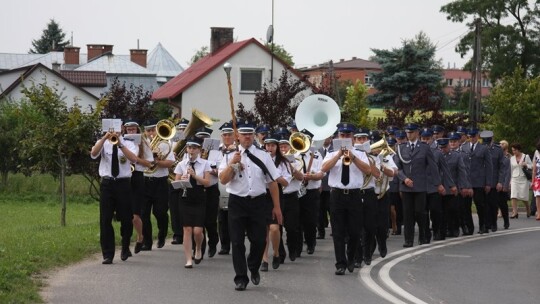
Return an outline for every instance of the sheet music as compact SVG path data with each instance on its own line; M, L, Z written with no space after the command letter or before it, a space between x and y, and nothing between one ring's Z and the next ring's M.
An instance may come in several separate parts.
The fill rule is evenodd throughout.
M220 144L220 140L219 139L205 138L203 143L202 148L203 149L207 151L214 150L218 150Z
M174 189L183 189L192 188L192 186L189 180L174 180L176 181L172 181L171 184L172 185Z
M185 139L185 135L184 131L177 131L175 135L172 139L172 141L177 142L181 140Z
M114 130L114 132L121 133L122 121L121 119L102 119L102 132L107 132L111 130Z
M124 137L125 140L129 140L134 142L135 145L139 145L141 142L141 134L125 134Z
M335 150L343 148L352 149L353 147L352 139L350 138L346 138L342 139L333 139L333 144L334 150Z

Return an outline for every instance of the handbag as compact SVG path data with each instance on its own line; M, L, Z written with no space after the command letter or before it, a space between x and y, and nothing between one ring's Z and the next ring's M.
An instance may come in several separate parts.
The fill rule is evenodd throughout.
M522 170L527 180L530 181L532 180L532 169L530 169L527 167L522 167ZM523 160L523 162L525 162L527 157L529 156L525 156Z

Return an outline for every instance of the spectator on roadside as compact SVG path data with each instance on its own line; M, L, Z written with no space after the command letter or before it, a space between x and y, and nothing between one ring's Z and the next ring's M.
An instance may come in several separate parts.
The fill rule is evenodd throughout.
M527 217L530 217L529 200L529 182L526 177L523 171L523 168L532 168L532 163L528 155L522 153L522 147L520 143L515 143L511 145L512 154L514 155L510 158L511 172L511 183L510 188L513 212L511 218L518 218L517 201L523 201L526 207Z

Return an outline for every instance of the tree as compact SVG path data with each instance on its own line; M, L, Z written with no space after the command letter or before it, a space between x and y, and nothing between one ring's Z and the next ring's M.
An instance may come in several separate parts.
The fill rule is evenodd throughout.
M43 31L42 36L38 39L33 40L32 43L33 48L29 49L29 53L34 54L44 54L48 53L52 51L63 51L64 47L69 44L69 41L64 41L65 37L65 34L60 27L60 26L54 19L50 19L50 21L47 26Z
M421 33L413 40L403 41L401 48L391 50L371 49L375 54L375 61L381 65L382 72L372 74L373 85L378 92L370 96L370 101L376 105L388 105L396 103L400 100L409 100L416 94L418 90L425 88L432 92L437 92L441 90L441 81L443 80L441 70L440 63L434 58L436 49L434 45L429 42L426 35Z
M341 120L345 122L350 122L363 127L371 128L375 126L374 121L370 120L369 115L369 109L367 103L368 87L359 80L357 80L355 84L348 87L346 95L345 102L341 110Z
M25 136L25 126L20 114L20 109L18 105L11 101L7 100L2 100L0 103L0 156L0 166L1 182L0 186L6 187L9 172L19 172L25 167L21 165L25 161L19 157L20 145L20 139Z
M24 123L27 130L25 136L20 139L21 147L20 154L22 158L34 160L31 169L50 174L60 179L60 187L62 208L61 213L61 225L66 226L66 188L65 179L66 175L71 174L71 168L78 168L69 166L71 158L78 156L79 161L84 158L80 156L85 154L87 162L90 162L89 152L88 148L94 144L95 135L98 130L100 107L93 113L83 113L77 103L72 107L68 109L61 92L57 86L49 86L46 81L40 84L34 84L30 87L24 87L22 91L25 97L20 101ZM84 165L77 163L70 163L74 166Z
M197 50L195 54L191 57L190 62L188 62L188 65L192 65L202 58L208 55L209 54L209 50L208 46L203 46L198 50Z
M102 118L119 118L124 120L133 119L143 123L147 120L161 118L166 118L170 116L164 117L158 117L155 111L155 107L163 114L168 115L159 108L163 105L157 105L154 107L150 97L152 93L143 89L143 86L135 86L131 83L128 89L126 86L126 82L122 83L116 78L107 92L102 95L102 97L105 101L104 105L103 105Z
M540 72L540 56L538 52L539 42L538 43L540 16L539 1L517 0L457 0L441 7L441 12L446 13L449 21L462 23L466 22L470 29L469 33L460 40L455 50L463 57L474 48L474 24L476 19L480 19L482 25L481 38L481 48L482 60L484 69L489 70L491 82L494 83L505 74L512 74L516 66L522 66L522 73L537 76Z
M502 82L492 90L490 95L484 100L487 107L487 112L491 113L488 117L485 127L494 131L495 135L498 139L505 139L510 142L520 142L524 148L524 152L529 153L534 152L536 142L538 139L538 134L537 130L540 130L540 97L540 77L530 78L523 76L523 68L517 67L513 74L503 77Z
M272 43L266 43L265 45L272 53L272 54L276 56L286 63L290 66L294 66L293 56L285 50L285 48L281 45L276 44Z
M265 83L260 90L255 93L255 107L247 111L244 106L240 101L236 115L239 119L248 119L253 121L257 124L263 123L268 124L273 128L286 125L294 118L297 107L304 96L300 93L306 89L306 85L304 81L299 79L293 79L290 72L284 70L281 75L278 82L269 84Z

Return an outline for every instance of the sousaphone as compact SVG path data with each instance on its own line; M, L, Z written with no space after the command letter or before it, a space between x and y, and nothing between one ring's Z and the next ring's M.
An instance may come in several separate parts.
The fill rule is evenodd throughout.
M316 94L308 97L303 100L298 107L295 114L295 121L299 130L305 129L309 131L314 135L312 141L323 140L332 135L336 129L336 125L341 121L341 115L339 107L333 99L325 95L320 94Z

